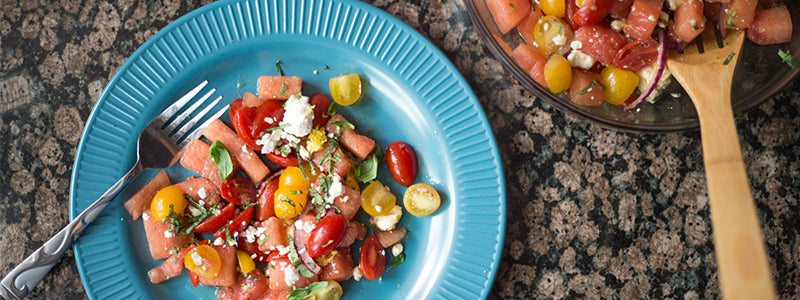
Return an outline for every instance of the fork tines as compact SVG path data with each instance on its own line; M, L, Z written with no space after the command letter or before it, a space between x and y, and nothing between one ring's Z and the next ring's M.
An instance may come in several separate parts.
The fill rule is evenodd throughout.
M173 142L181 148L194 138L206 127L214 120L219 118L228 108L228 104L216 111L203 122L200 126L196 126L221 100L223 96L218 96L208 103L206 102L217 91L213 88L188 107L183 109L187 104L199 94L208 83L208 80L202 82L188 93L181 97L168 107L156 118L157 124L164 134ZM196 112L201 106L202 110Z

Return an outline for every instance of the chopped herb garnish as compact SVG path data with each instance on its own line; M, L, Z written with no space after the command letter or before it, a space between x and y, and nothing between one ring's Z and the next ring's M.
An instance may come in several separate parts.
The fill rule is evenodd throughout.
M331 102L328 108L327 113L330 116L334 116L336 114L336 110L335 103L333 102Z
M731 52L733 53L730 53L723 63L723 65L727 65L731 62L734 57L736 53L735 52Z
M168 215L163 221L164 224L169 223L169 231L174 235L187 235L191 234L193 229L207 217L213 215L213 209L207 209L195 202L193 198L187 194L183 196L202 213L196 216L189 215L187 216L177 214L174 210L174 205L170 204L170 209Z
M307 298L317 293L328 286L328 281L318 281L311 284L304 288L299 288L291 290L291 291L285 300L299 300Z
M230 153L224 144L221 141L217 140L212 143L209 149L209 153L211 158L216 164L218 166L220 178L224 181L233 171L233 165Z
M230 230L229 226L227 225L226 225L223 227L225 232L225 237L226 237L225 241L230 242L234 241L233 240Z
M327 243L323 245L322 248L324 248L328 246L334 242L333 240L329 240L326 242Z
M779 50L778 53L784 63L788 64L790 67L800 69L800 62L791 55L790 51L787 51Z
M296 204L285 195L284 194L280 194L279 196L279 200L285 202L286 202L293 206L296 206Z
M513 3L508 3L508 4L511 9L509 12L509 15L513 14L513 13L515 9L515 7Z
M274 131L276 130L285 128L290 126L290 124L286 123L277 126L265 129L259 134L259 137L262 136L268 132Z
M281 89L279 93L279 97L283 97L284 96L286 91L288 90L288 86L287 82L283 81L282 84Z
M738 11L734 10L736 11L733 11L726 21L726 25L727 27L732 29L736 29L736 26L732 23L733 21L733 19L736 15Z
M331 121L333 122L329 122L332 124L343 129L355 129L355 126L351 123L347 121Z
M289 193L293 195L298 195L303 194L303 192L299 190L290 190Z
M595 85L599 85L605 92L606 88L599 80L595 79L596 80L591 81L588 87L578 92L578 95L583 95L587 93L592 90L592 89Z
M275 64L277 71L279 75L280 76L284 76L284 74L283 72L280 64L281 62L279 59Z
M698 25L698 23L697 19L693 19L690 23L693 25L693 29L697 30L704 29Z
M405 253L401 253L399 254L393 258L390 264L391 267L394 267L404 263L405 259Z
M269 238L269 235L263 235L265 236L261 236L257 241L258 245L262 245L262 244L266 243Z
M328 70L329 68L329 66L328 65L324 65L323 68L324 70Z

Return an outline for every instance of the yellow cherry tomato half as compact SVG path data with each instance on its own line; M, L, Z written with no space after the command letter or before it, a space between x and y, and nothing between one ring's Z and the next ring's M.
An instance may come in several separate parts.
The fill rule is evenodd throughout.
M163 221L169 214L171 206L173 211L179 215L183 215L184 211L189 204L184 195L184 191L179 187L175 185L170 185L159 190L153 198L150 207L151 213L154 218L159 221Z
M639 83L639 77L636 73L614 67L610 65L601 70L600 77L601 81L606 88L604 92L605 100L611 104L615 105L619 105L625 102L635 91Z
M340 300L343 294L343 290L341 286L337 281L329 280L327 286L319 291L315 294L306 299L317 300Z
M279 187L283 187L306 191L310 188L310 181L303 176L304 171L297 167L287 167L281 174L279 178ZM310 173L306 173L306 175L310 175Z
M345 106L353 104L361 97L362 91L362 86L360 78L357 74L345 74L330 79L329 83L331 95L333 99L337 104Z
M538 47L547 54L550 54L556 52L567 45L572 39L573 33L568 24L560 19L553 16L543 16L534 27L533 36Z
M545 15L553 16L557 17L562 18L566 15L566 4L565 0L540 0L539 3L540 7L543 11ZM574 1L570 0L568 1Z
M308 194L307 190L302 190L286 187L280 187L275 191L274 200L274 210L276 216L282 219L291 219L297 217L303 210L306 207Z
M236 252L237 259L239 268L242 273L246 274L255 269L256 268L255 263L253 259L247 252L240 250L237 249Z
M416 183L407 188L403 197L403 202L406 209L412 215L419 217L423 217L431 214L439 208L441 201L440 195L434 188L427 184L423 183Z
M572 81L572 69L567 59L561 55L557 54L553 54L548 60L544 67L544 76L550 90L552 92L556 94L566 91L569 87Z
M361 205L365 212L372 216L380 216L388 214L395 205L396 201L396 197L391 193L389 189L380 182L375 180L362 190L361 195L362 200Z
M218 252L212 247L208 245L199 245L188 252L184 260L185 267L199 276L208 279L212 279L217 276L221 268L222 263Z

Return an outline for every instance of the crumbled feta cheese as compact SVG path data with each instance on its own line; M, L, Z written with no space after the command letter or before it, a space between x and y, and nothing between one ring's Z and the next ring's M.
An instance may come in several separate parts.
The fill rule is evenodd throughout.
M282 131L280 128L269 133L262 135L260 139L254 142L258 145L263 145L261 152L263 154L270 153L274 151L281 139Z
M677 8L684 0L667 0L668 6L671 11L675 11Z
M402 244L399 242L392 246L391 251L393 256L397 256L401 254L403 252L404 248Z
M290 252L290 248L287 246L278 245L276 249L278 250L280 255L282 255L286 254Z
M249 226L242 232L242 236L246 239L248 243L252 243L256 241L258 236L260 235L259 229L253 226Z
M570 47L574 50L578 50L582 48L583 46L582 42L577 40L573 40L570 44Z
M307 221L303 221L299 219L295 221L295 228L300 229L301 229L307 233L310 233L315 228L315 224L313 222Z
M284 280L288 287L289 286L293 286L299 279L299 274L295 267L291 265L289 265L284 268L283 267L284 273Z
M374 207L375 211L379 213L382 212L382 207L378 205L375 205Z
M581 51L577 49L573 49L567 57L567 59L572 67L576 67L588 70L595 64L595 59Z
M307 135L311 132L313 119L314 116L313 107L308 103L309 97L293 95L287 100L284 107L285 111L281 124L290 124L283 131L298 137L303 137Z
M224 240L220 238L216 238L213 243L215 246L219 246L223 245L225 241Z
M174 237L173 233L168 230L165 230L164 233L164 237L166 238L170 238Z
M662 11L659 16L658 23L658 27L662 28L666 28L669 23L669 15Z
M142 219L145 220L145 221L150 219L150 215L146 213L142 214Z
M202 257L199 255L197 251L192 251L190 255L190 257L195 265L202 265L203 263Z
M243 144L241 148L242 152L247 153L248 151L247 145L245 144Z
M329 194L326 200L327 203L334 203L335 198L336 198L344 194L344 187L341 181L341 177L335 174L332 177L332 182L328 190L328 194Z
M359 282L362 277L363 276L358 266L356 266L353 270L353 279Z
M383 231L393 230L400 219L402 215L402 207L395 205L392 210L390 210L388 214L380 216L374 216L370 218L371 223L375 225L379 229Z
M264 120L265 122L271 124L272 122L273 124L275 120L273 119L275 118L269 117L265 117Z
M625 25L624 21L620 20L615 20L611 22L611 29L618 32L622 31Z
M196 207L192 205L193 206L188 206L189 212L191 216L198 216L202 214L202 211Z
M554 37L553 38L553 43L558 46L562 46L566 44L567 43L567 39L565 35L564 34L560 34Z

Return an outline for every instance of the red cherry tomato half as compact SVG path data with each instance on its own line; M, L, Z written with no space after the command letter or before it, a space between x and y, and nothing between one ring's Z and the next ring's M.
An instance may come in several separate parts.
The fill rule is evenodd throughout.
M233 204L229 204L221 210L219 214L209 216L198 224L192 231L196 233L200 233L211 232L217 230L225 225L233 216L235 212L235 207Z
M262 136L262 132L266 129L277 127L282 120L285 111L281 103L275 100L266 100L256 109L256 113L253 122L252 130L250 133L254 140L258 139Z
M360 251L359 264L359 268L364 278L372 280L379 278L384 271L386 260L384 249L379 240L375 234L370 234L365 240Z
M274 206L274 196L275 192L278 188L279 176L275 176L268 181L262 183L260 194L258 196L258 208L255 214L255 220L261 222L265 221L271 217L275 217Z
M312 258L316 258L328 253L338 245L347 232L347 221L339 214L332 214L323 218L317 223L315 228L311 232L308 237L308 241L306 245L308 253Z
M578 8L574 15L574 22L579 26L588 26L596 24L603 20L610 10L612 5L612 0L593 0L587 5L583 7Z
M314 115L313 124L313 128L319 128L325 126L328 122L331 116L327 114L330 106L331 102L325 94L319 93L318 94L312 95L309 100L309 104L313 106Z
M199 282L199 276L195 273L189 270L187 270L189 274L189 277L191 282L195 288L198 286Z
M579 27L576 23L574 19L575 14L579 8L574 0L569 0L571 1L566 1L565 16L564 21L569 25L570 29L575 30Z
M266 153L266 156L269 160L278 165L284 167L290 167L299 165L296 155L292 152L286 156L284 156L276 152Z
M256 117L256 112L255 108L249 107L242 107L235 111L231 110L231 121L235 131L236 131L238 136L244 140L246 144L257 151L260 151L261 147L260 145L256 145L253 137L251 134L253 126L254 121Z
M646 40L638 40L630 42L622 47L617 53L612 63L615 67L626 70L636 72L652 64L658 57L658 51L659 43L651 38Z
M271 251L267 258L268 263L269 262L271 262L275 260L284 258L288 258L288 253L282 254L281 255L279 251Z
M268 255L259 249L258 242L257 240L252 242L248 242L246 237L240 235L237 239L237 244L239 249L248 253L255 262L260 263L267 263Z
M235 233L240 232L246 228L252 220L255 210L255 206L249 206L243 210L239 210L237 214L227 223L228 226L227 231L223 228L216 231L214 234L215 237L223 239L227 239L228 231L233 239Z
M397 141L390 144L387 148L385 156L387 165L390 172L395 181L402 185L407 187L411 185L416 177L417 169L417 161L415 152L411 146L403 142Z
M229 105L229 117L232 121L234 118L234 116L237 111L241 108L243 107L243 100L244 99L240 98L235 100Z
M251 203L255 201L258 192L256 187L250 179L244 178L237 178L229 177L220 184L220 193L221 197L231 203L238 205L243 205Z

